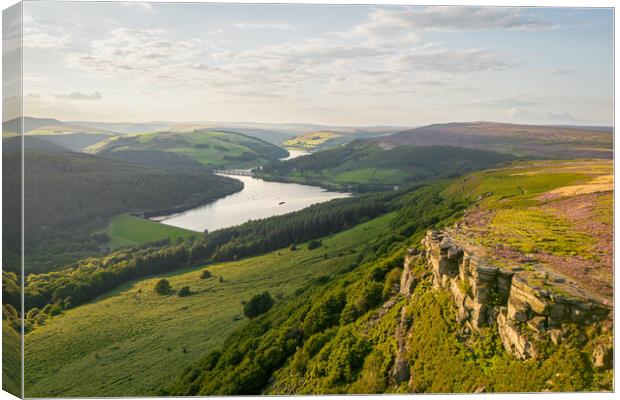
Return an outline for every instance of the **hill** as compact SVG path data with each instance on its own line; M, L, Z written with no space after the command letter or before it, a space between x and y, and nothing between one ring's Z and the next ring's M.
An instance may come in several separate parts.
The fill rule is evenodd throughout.
M613 374L611 369L612 329L610 309L586 288L587 280L577 278L560 262L553 270L539 265L549 254L569 255L571 260L583 257L584 246L590 247L592 256L605 237L581 224L578 218L556 216L551 199L584 202L583 195L597 193L604 205L611 186L601 182L611 168L611 163L570 162L523 164L467 176L447 186L431 187L424 197L419 191L403 198L403 207L392 223L392 231L406 236L410 249L405 252L398 239L385 239L392 244L373 252L373 257L358 263L356 268L276 307L263 316L238 329L219 350L209 353L184 371L176 382L161 394L180 395L379 393L515 392L612 390ZM488 250L465 244L453 232L478 234L480 240L496 238L484 229L498 229L500 242L513 235L507 247L537 261L507 260L495 243L484 244ZM591 264L591 272L610 284L610 258L599 265ZM607 234L611 234L611 211L608 204L600 219ZM470 226L472 215L482 210L494 212L495 218L476 218L477 226ZM468 211L463 219L455 212L454 203L468 205ZM534 216L529 225L519 213L548 213L548 217ZM522 245L540 236L541 240L533 250ZM545 242L544 229L551 229L558 235ZM503 261L486 257L497 253ZM443 208L443 215L430 216ZM500 215L508 209L509 217Z
M103 155L114 153L113 157L118 158L123 157L125 151L144 151L173 153L199 162L210 169L247 168L273 161L288 155L286 151L274 145L253 137L234 132L216 132L205 130L189 132L161 132L136 135L118 136L109 139L90 147L87 151Z
M531 157L551 159L567 159L583 157L604 158L611 158L613 154L613 133L608 130L594 129L583 127L570 127L522 125L488 122L474 122L470 123L458 123L436 124L400 132L376 140L388 146L405 145L423 146L434 145L449 145L507 153L523 157Z
M324 131L315 131L302 134L290 139L286 140L281 143L283 147L289 148L293 148L308 151L314 151L331 147L347 143L356 139L354 137L336 132Z
M66 307L59 315L49 316L52 305L28 321L38 325L26 336L27 396L147 395L314 394L339 393L599 391L613 389L610 349L613 332L604 289L595 282L610 282L610 251L602 246L611 232L610 179L611 161L583 160L578 161L518 163L419 188L394 192L379 201L393 211L343 232L291 247L282 241L282 248L261 256L243 259L243 245L254 246L243 236L229 252L236 260L137 280L123 286L88 304ZM300 232L314 231L311 221L294 220L300 213L250 223L255 241L262 238L261 230L287 238L291 226ZM276 303L266 314L250 319L242 317L242 302L267 289ZM88 278L86 272L108 261L89 260L71 274L73 279ZM171 282L173 292L161 295L154 292L155 283L164 276ZM38 283L29 280L30 296L52 282L53 276L41 276ZM192 253L210 240L207 234L201 241L189 244ZM175 292L188 285L192 294L183 298ZM131 264L117 255L115 268ZM351 206L362 197L337 201ZM586 209L587 213L565 215L561 212ZM53 286L62 299L67 287ZM156 254L172 254L173 248L162 248ZM215 276L201 279L205 267ZM316 208L331 213L333 206ZM147 257L149 267L159 263ZM582 259L590 263L571 267ZM229 243L223 236L216 243Z
M68 149L45 140L43 140L38 137L24 136L23 142L21 136L16 136L14 137L4 138L2 142L2 152L10 152L21 151L22 147L25 150L36 150L52 152L67 152Z
M406 145L386 148L380 144L366 141L357 141L352 143L290 160L265 165L257 174L262 178L284 181L313 184L336 189L361 191L389 189L396 185L442 177L451 177L471 171L514 159L514 157L505 154L447 146L414 147Z
M241 300L249 300L252 295L267 290L279 301L293 297L295 293L320 278L335 275L354 262L367 237L376 237L385 231L389 218L382 218L324 240L320 248L311 251L301 244L296 252L286 249L241 261L210 265L132 282L110 293L93 303L67 311L61 316L52 318L26 336L26 364L32 366L26 370L26 388L28 396L113 396L146 395L161 388L162 383L172 381L178 372L206 352L219 348L230 333L249 322L243 315ZM175 294L160 296L153 289L155 283L165 275L175 290L188 285L193 294L187 297L179 297ZM208 279L201 279L201 272L207 268L214 276Z
M186 172L147 168L114 160L104 159L95 156L61 151L26 150L25 155L25 207L29 211L25 217L25 243L28 248L25 272L44 271L74 261L87 255L99 252L99 245L91 235L94 231L106 227L108 219L120 214L134 211L181 210L201 204L240 190L242 186L238 181L214 175L207 172ZM19 155L14 152L6 152L2 155L9 161ZM20 179L16 176L8 178Z
M62 134L29 135L28 136L39 140L48 142L73 152L82 152L84 149L110 137L112 134L86 133L66 133Z

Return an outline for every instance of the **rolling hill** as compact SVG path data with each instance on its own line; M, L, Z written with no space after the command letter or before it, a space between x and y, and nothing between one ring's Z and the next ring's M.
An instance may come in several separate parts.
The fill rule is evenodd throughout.
M597 219L598 228L611 234L609 161L580 160L576 161L517 163L438 183L420 189L393 194L392 212L336 234L324 236L317 247L304 242L254 257L171 272L130 282L93 301L48 317L44 310L31 318L39 324L26 336L26 394L32 397L105 395L267 395L347 393L600 391L613 390L613 373L607 356L613 328L597 296L595 281L609 282L611 264L602 247L587 277L566 263L583 257L584 245L599 249L599 231L591 231L587 215L570 213L575 200ZM243 318L244 301L266 290L275 300L275 305L260 317ZM162 295L153 289L161 278L169 279L173 291ZM489 240L488 230L496 231L503 247ZM189 286L191 295L182 297L177 292ZM213 275L202 278L205 268ZM550 226L554 235L544 233Z
M286 148L291 148L309 151L316 151L347 143L355 140L355 137L336 132L324 131L315 131L302 134L290 139L284 141L280 144Z
M403 145L387 148L381 144L367 141L356 141L343 146L314 153L310 155L281 162L270 163L257 171L258 176L268 179L291 182L312 184L336 189L361 191L390 189L395 185L443 177L451 177L471 171L514 159L515 157L500 153L447 146L437 146L419 147Z
M122 396L151 394L160 389L163 382L171 382L186 365L195 361L204 353L219 348L234 329L246 325L248 320L242 317L242 300L250 298L254 294L267 290L279 299L292 298L298 290L312 284L318 278L340 273L354 261L365 244L367 236L375 237L386 231L390 217L383 217L325 239L322 247L310 251L305 244L296 251L286 249L240 261L210 265L131 282L87 305L70 310L40 326L26 336L26 364L33 366L26 371L26 388L28 396ZM189 286L193 294L187 297L179 297L175 294L164 296L156 294L152 287L164 275L176 290L183 286ZM208 279L201 279L201 272L207 268L214 276Z
M188 132L163 132L113 137L88 148L87 151L105 156L111 156L129 161L133 158L130 153L124 152L145 151L153 152L151 156L156 156L156 152L172 153L199 162L203 165L213 169L236 168L247 168L256 166L288 156L288 152L270 143L249 136L234 132L217 132L205 130Z
M214 175L203 169L193 172L148 168L115 160L105 159L92 155L74 153L60 150L50 151L49 146L55 146L44 141L45 148L25 150L25 206L29 211L25 217L25 241L27 248L25 272L45 271L64 265L86 256L99 253L99 245L91 235L95 231L106 227L108 219L120 214L137 211L179 211L199 205L240 190L242 185L236 180ZM20 156L16 151L4 151L3 156L8 162ZM18 175L5 177L9 185L11 179L19 179Z
M449 145L507 153L523 157L529 157L553 159L566 159L583 157L602 158L611 158L613 154L613 132L611 128L603 129L599 128L523 125L489 122L473 122L471 123L458 123L436 124L404 131L388 136L379 138L374 140L387 146L408 145L418 146L439 145Z

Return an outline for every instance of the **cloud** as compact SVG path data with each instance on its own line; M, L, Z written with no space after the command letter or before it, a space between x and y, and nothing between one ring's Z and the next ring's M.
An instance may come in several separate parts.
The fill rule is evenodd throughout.
M287 23L255 23L239 22L234 24L234 26L240 29L254 29L275 30L293 31L297 30L297 28Z
M147 2L120 2L119 5L123 7L129 7L141 9L147 12L155 12L155 11L152 4Z
M546 74L551 75L564 75L573 74L579 72L578 70L565 68L557 68L553 69L549 69L545 71Z
M375 9L370 15L368 21L356 27L354 32L372 37L390 36L396 33L410 30L419 31L423 30L446 31L479 31L497 29L519 29L524 30L547 29L553 27L550 23L528 13L522 8L492 7L481 7L436 6L432 7L409 7L402 9Z
M23 44L25 48L48 49L58 49L67 47L70 41L70 36L66 34L59 36L50 34L40 30L38 28L30 26L24 26L23 32L24 30Z
M399 54L391 59L389 62L396 70L412 70L417 69L428 70L452 73L471 73L504 70L517 65L516 62L501 54L494 52L478 49L452 50L441 49L428 51L427 50L417 51L412 51Z
M58 99L81 100L98 100L102 99L102 98L101 94L97 91L92 92L91 94L78 92L74 92L67 94L54 94L53 96Z
M577 120L570 112L556 112L540 113L527 111L517 107L513 107L508 110L506 114L508 118L515 120L539 123L559 123L576 122Z
M568 112L551 112L546 115L548 119L552 121L563 122L574 122L577 120L576 119L573 115Z
M167 31L160 29L144 29L116 28L110 32L110 37L105 39L91 42L91 50L82 53L73 52L68 55L68 62L70 66L118 78L141 80L156 83L164 83L171 84L184 80L184 75L191 67L193 58L207 54L212 48L209 42L199 39L179 40L171 39Z
M529 100L525 100L517 98L511 97L494 97L490 98L482 99L475 101L476 104L489 107L508 107L513 108L537 104L536 102Z

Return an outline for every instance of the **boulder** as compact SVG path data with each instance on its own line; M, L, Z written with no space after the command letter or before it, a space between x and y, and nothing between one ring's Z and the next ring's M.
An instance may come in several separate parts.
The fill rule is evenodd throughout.
M597 343L593 351L592 358L592 363L593 367L600 369L608 369L612 368L613 364L613 341L609 338L605 338Z

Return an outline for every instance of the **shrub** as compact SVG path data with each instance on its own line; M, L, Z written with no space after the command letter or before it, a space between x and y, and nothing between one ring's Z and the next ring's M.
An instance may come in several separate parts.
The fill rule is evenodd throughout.
M208 270L206 270L206 269L202 271L200 278L203 279L207 279L212 277L212 273Z
M55 304L50 308L49 313L50 316L54 316L58 315L62 313L62 309L60 305L56 304Z
M319 240L313 240L309 242L307 247L309 251L310 250L313 250L322 246L322 242Z
M91 236L94 241L99 244L106 243L110 241L110 238L108 234L104 232L99 232L101 233L96 233Z
M269 293L270 292L264 292L264 293L253 296L251 300L244 305L244 315L248 318L254 318L267 312L273 306L274 302Z
M167 294L171 291L171 287L170 282L166 279L160 279L156 284L155 286L155 290L158 294L162 295Z
M191 295L192 293L189 287L190 286L183 286L178 292L178 296L181 297L185 297Z
M383 298L386 299L397 293L400 287L400 281L402 273L402 268L395 268L389 272L386 276L385 284L383 290Z

